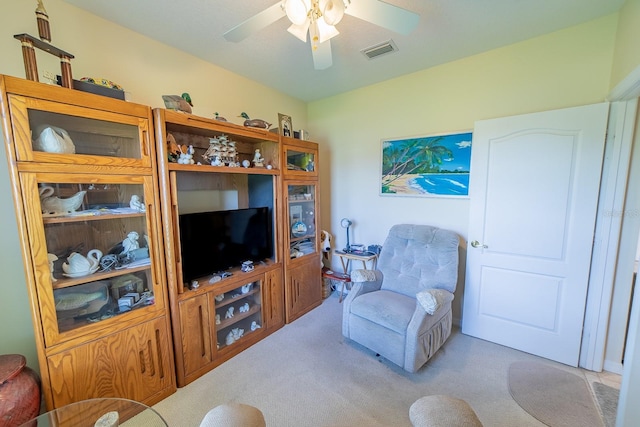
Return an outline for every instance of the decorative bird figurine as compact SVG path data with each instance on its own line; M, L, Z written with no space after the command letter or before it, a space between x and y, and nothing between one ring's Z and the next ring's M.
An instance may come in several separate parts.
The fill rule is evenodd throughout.
M191 98L188 93L184 93L180 96L176 95L162 95L163 100L167 109L186 112L187 113L192 113L192 106L193 106Z
M33 141L33 148L37 151L42 151L50 153L69 154L75 154L75 146L67 131L58 127L47 125L43 125L36 128L36 133L39 135L35 141Z
M215 120L217 120L226 122L228 120L225 118L226 117L220 116L218 112L215 112Z
M245 127L254 127L258 128L269 129L271 125L272 124L265 121L266 120L258 119L250 119L250 118L246 112L242 112L240 116L238 117L241 117L245 119L244 124Z
M82 205L86 191L80 191L68 198L63 199L53 195L54 193L54 188L50 186L41 186L39 190L42 212L44 215L62 215L74 212Z

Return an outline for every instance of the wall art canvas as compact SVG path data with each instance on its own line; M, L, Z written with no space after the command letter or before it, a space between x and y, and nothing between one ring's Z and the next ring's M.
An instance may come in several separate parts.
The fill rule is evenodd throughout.
M397 139L388 139L382 140L381 184L381 195L444 197L468 197L468 192L472 138L472 132L455 133Z

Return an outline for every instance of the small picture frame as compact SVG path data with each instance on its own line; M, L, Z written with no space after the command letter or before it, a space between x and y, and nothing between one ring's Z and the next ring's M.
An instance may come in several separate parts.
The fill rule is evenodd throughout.
M279 113L278 114L278 118L279 124L280 134L287 137L293 137L293 132L292 121L291 116Z
M290 208L290 221L291 225L295 224L297 222L302 221L302 206L300 205L292 205Z

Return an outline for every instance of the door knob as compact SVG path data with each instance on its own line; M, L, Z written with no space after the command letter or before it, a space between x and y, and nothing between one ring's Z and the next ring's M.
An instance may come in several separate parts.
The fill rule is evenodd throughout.
M488 248L488 246L483 244L481 244L476 240L475 240L471 242L471 246L474 248Z

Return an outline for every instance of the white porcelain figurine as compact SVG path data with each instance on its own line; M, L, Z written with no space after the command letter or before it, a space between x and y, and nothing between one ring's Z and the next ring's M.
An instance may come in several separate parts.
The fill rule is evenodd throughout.
M229 332L227 336L226 337L225 341L226 345L230 345L234 343L235 342L235 338L234 337L233 332Z
M144 205L141 201L139 196L137 195L132 195L130 201L130 208L140 212L145 212L146 210L145 206Z
M63 274L68 277L80 277L94 273L99 267L99 261L102 256L102 252L97 249L90 250L86 257L76 252L72 252L65 263L62 264Z
M225 315L225 319L230 318L232 318L234 315L234 307L229 307Z
M124 254L132 251L136 249L139 249L139 242L138 244L139 235L137 232L133 231L128 233L127 238L125 238L122 242L123 248L123 252L122 250L121 254Z
M255 152L253 162L255 167L264 167L264 158L261 156L260 149L255 149Z
M38 128L38 137L33 143L33 149L36 151L42 151L50 153L67 154L75 154L75 146L67 132L63 129L58 127L45 125L43 128Z
M68 198L63 199L53 195L55 191L53 187L47 185L40 187L39 191L42 213L52 215L67 214L76 211L82 204L86 191L80 191Z
M250 307L248 303L246 303L240 307L239 310L240 313L248 312Z
M49 253L47 255L48 257L49 267L51 275L51 278L52 282L56 282L58 280L54 277L53 273L54 269L54 262L58 260L58 258L56 255Z

